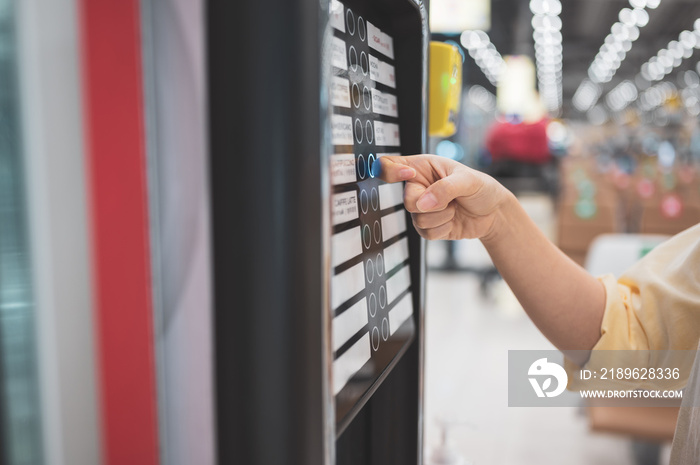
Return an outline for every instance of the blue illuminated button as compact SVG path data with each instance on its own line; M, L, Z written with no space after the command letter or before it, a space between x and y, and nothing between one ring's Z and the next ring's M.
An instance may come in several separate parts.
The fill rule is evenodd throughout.
M378 157L372 164L370 168L370 173L371 177L379 177L381 174L382 169L381 165L381 161Z
M375 168L373 167L378 163L375 163L376 161L374 154L369 154L368 157L367 166L369 173L370 177L374 178L375 176L374 172Z

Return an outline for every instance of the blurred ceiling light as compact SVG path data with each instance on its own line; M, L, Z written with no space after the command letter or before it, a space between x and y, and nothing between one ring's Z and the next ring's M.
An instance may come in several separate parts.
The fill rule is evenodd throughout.
M457 34L464 30L489 30L491 26L491 0L432 0L429 4L429 15L430 29L432 32L448 34Z
M475 31L465 31L461 34L460 41L463 46L467 49L469 54L475 61L492 84L496 86L505 68L505 62L485 32L481 30Z
M667 75L682 64L683 60L691 57L693 52L693 48L700 48L700 18L694 22L694 31L683 30L679 35L678 40L673 40L668 43L667 47L662 49L654 56L641 66L640 75L645 79L652 82L661 80Z
M475 85L468 90L467 96L470 102L485 112L490 113L496 109L496 96L481 86Z
M640 8L636 8L631 11L632 16L632 20L635 25L639 27L643 27L647 25L649 21L649 14L644 9Z
M611 80L626 57L626 52L630 51L634 42L639 38L641 28L647 25L649 21L649 15L645 8L655 9L659 4L660 0L630 0L630 8L622 8L619 13L619 21L612 25L610 34L606 38L598 53L589 67L588 78L595 83L605 83Z
M584 112L592 108L599 98L602 91L600 85L595 83L588 79L585 79L578 88L573 96L572 103L577 110Z
M633 82L628 80L625 80L619 84L613 89L610 91L606 97L606 102L609 108L615 111L620 111L627 107L629 104L637 98L638 94L637 88Z
M546 133L550 141L557 143L561 143L565 142L568 136L568 131L565 125L560 122L555 120L549 123L546 129Z
M680 33L679 38L680 43L683 48L683 58L686 59L691 57L693 53L694 49L698 44L698 38L695 33L685 30Z
M559 0L531 0L529 5L532 12L537 15L545 15L558 16L561 12L562 5Z
M650 111L664 104L669 99L676 95L677 89L674 85L668 82L662 82L648 88L639 95L639 107L645 111Z
M562 22L559 16L562 9L561 0L531 0L529 5L533 15L532 22L533 30L533 37L535 44L538 85L542 101L549 112L555 114L560 110L562 103L562 36L561 32Z

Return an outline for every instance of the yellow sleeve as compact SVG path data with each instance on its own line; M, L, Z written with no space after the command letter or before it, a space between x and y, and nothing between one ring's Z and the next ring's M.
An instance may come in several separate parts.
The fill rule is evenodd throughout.
M597 351L626 350L696 350L700 337L700 223L663 243L634 265L617 280L611 274L599 278L606 290L606 306L601 328L601 336L594 348L586 368L593 370L612 365L610 355L597 357ZM660 352L649 352L648 367L664 367L670 361L661 359L666 355ZM574 374L580 368L568 362L566 367L570 378L569 389L577 389L577 383Z

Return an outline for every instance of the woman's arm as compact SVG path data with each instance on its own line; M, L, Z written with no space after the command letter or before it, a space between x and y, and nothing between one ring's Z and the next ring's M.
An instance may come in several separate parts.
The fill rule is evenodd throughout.
M421 235L429 239L452 239L477 238L482 241L497 268L510 287L529 316L546 337L560 350L590 350L600 338L600 329L605 306L605 288L600 282L571 260L549 241L529 217L512 193L490 177L451 160L433 155L417 155L404 157L384 156L373 171L387 182L407 181L405 192L405 206L412 215L414 226ZM582 364L587 360L572 353L572 361Z

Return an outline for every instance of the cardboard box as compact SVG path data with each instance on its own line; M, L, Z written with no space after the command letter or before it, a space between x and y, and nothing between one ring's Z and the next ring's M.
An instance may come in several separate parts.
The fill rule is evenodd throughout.
M580 218L575 211L576 203L566 202L561 202L558 212L558 244L560 248L585 254L591 242L600 234L619 232L618 206L607 198L596 199L597 212L590 218Z

